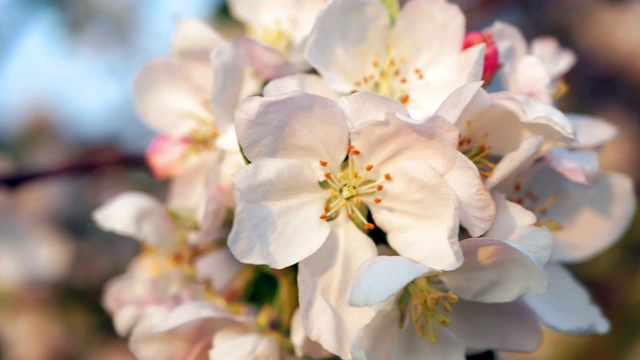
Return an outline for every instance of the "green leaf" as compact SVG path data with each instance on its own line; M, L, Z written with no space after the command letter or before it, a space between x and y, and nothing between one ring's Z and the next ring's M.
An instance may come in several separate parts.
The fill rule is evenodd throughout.
M394 23L397 16L399 12L400 7L399 0L380 0L382 3L387 9L388 10L392 25Z

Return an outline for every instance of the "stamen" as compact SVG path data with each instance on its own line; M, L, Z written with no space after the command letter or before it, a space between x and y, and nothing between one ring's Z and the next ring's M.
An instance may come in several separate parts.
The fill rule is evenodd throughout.
M322 167L326 167L328 163L327 161L320 160L319 162Z
M367 165L365 169L367 170L365 171L370 171L372 170L374 166L372 165Z
M391 175L388 173L387 172L384 176L386 180L391 181L392 179Z

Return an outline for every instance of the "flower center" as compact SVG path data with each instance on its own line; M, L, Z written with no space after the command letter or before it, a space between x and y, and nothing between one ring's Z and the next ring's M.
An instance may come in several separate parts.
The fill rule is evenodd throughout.
M397 100L404 104L409 103L410 97L406 90L406 85L413 76L418 80L424 79L424 74L420 68L413 69L412 76L409 76L409 70L403 58L395 58L392 46L388 45L386 53L383 59L380 53L376 53L372 62L367 66L369 69L361 79L356 80L353 84L357 90L368 90Z
M287 55L289 54L292 46L292 37L289 31L284 26L280 19L276 19L270 26L254 27L247 27L247 33L251 36L271 46L282 54Z
M400 328L404 328L407 313L409 313L414 326L418 334L423 337L426 336L431 343L435 343L438 339L437 329L447 327L450 322L447 314L454 312L450 304L458 302L458 297L451 291L444 292L435 287L434 284L437 280L437 276L424 276L414 280L408 285L405 288L398 298L397 303L401 314L400 321Z
M374 196L379 192L383 191L384 187L383 182L391 181L391 175L387 173L380 180L374 180L375 176L371 173L374 167L371 163L364 168L365 177L356 168L354 157L358 156L361 152L351 145L347 149L347 160L341 165L341 172L335 174L331 172L324 173L325 179L321 184L322 188L328 188L329 196L324 208L324 212L319 218L329 221L335 219L342 208L346 209L348 217L364 228L370 230L376 227L366 220L366 208L362 201L378 204L382 201L380 197ZM320 165L325 168L329 165L326 161L321 160Z
M472 125L470 121L467 121L466 126L466 135L459 134L458 150L470 159L478 168L480 175L486 178L490 177L496 165L494 162L489 159L491 147L486 145L485 143L489 136L489 134L485 132L479 140L473 142L471 135Z
M563 225L557 221L547 217L547 210L557 201L557 195L552 195L543 200L538 196L529 190L523 190L521 182L516 182L514 186L515 198L509 199L534 213L538 219L535 224L535 226L546 226L551 232L563 229Z

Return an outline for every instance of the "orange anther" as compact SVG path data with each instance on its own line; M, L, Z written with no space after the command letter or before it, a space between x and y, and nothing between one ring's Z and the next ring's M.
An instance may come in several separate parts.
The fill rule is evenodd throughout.
M409 96L410 95L406 94L399 99L402 104L407 104L409 100Z
M370 171L372 170L374 166L372 165L367 165L365 169L367 170L365 171Z
M327 179L331 179L332 175L332 173L330 172L328 172L324 174L325 178Z
M400 79L400 83L403 84L405 84L407 82L407 78L404 78L404 77Z
M388 173L387 172L384 176L386 180L391 181L392 179L391 175Z
M353 150L351 153L356 156L360 154L360 151L358 150Z
M375 203L378 204L381 202L381 199L376 197L374 200Z
M328 215L324 214L320 216L320 219L325 220L329 219L328 218Z
M327 162L327 161L320 160L319 162L321 166L326 167L328 163Z
M377 191L382 191L384 187L384 186L380 184L381 185L377 185L377 188L376 186Z
M360 87L362 85L360 81L356 81L352 84L356 87Z
M349 145L347 148L347 153L351 153L351 152L354 148L354 146L353 145Z
M369 230L372 230L376 227L371 223L366 223L364 226L365 228Z
M330 210L330 205L328 204L327 203L324 207L324 211L326 212Z
M350 219L354 219L355 218L355 214L351 213L348 213L347 215Z

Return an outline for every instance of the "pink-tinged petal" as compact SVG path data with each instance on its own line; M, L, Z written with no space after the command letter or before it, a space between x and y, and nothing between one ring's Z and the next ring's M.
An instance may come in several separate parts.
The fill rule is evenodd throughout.
M243 265L234 258L229 249L225 248L203 255L197 258L194 264L198 280L205 280L211 283L212 287L217 291L222 291L233 279Z
M392 355L391 359L416 360L433 359L462 360L466 359L465 354L465 344L458 339L452 332L445 328L437 329L438 339L435 343L431 343L427 338L419 336L416 330L412 325L409 319L407 319L404 328L402 328L397 336L398 339L393 349Z
M390 245L401 255L429 267L440 270L450 270L456 268L462 261L462 256L458 243L458 222L457 201L455 195L444 179L428 165L417 166L414 162L391 163L385 168L391 175L391 181L386 182L383 190L380 194L381 202L369 206L376 224L387 233L387 238Z
M134 355L139 359L144 360L196 359L200 353L210 346L210 340L213 333L212 325L212 321L195 321L161 332L156 332L152 329L162 322L170 311L159 307L152 307L147 309L143 315L141 320L134 329L129 339L129 348Z
M139 241L146 242L160 247L169 249L175 247L177 244L174 238L174 229L170 218L164 207L154 198L149 195L138 192L131 191L120 194L111 199L93 212L92 216L100 228L106 231L114 232L120 235L131 237Z
M533 194L538 201L531 207L537 207L549 199L556 199L538 218L544 223L548 221L558 222L560 229L551 229L556 242L556 247L553 254L554 259L565 262L578 262L585 261L600 253L613 244L623 235L630 223L636 207L636 202L632 179L625 175L611 172L604 172L599 175L592 186L587 187L569 181L551 169L546 168L537 172L535 176L530 183L524 185L525 190Z
M275 159L262 159L251 164L234 174L237 191L237 205L233 227L228 242L229 247L236 258L242 262L254 264L266 264L274 268L283 268L294 264L306 258L320 248L329 235L331 227L327 221L320 219L328 193L319 186L314 172L308 164L297 160Z
M207 192L211 183L211 178L216 171L220 161L219 158L221 154L212 153L207 156L200 157L196 163L195 161L184 168L173 180L170 184L166 203L168 208L174 210L181 212L191 212L196 218L196 220L201 221L201 214L206 204Z
M514 71L508 79L507 89L512 92L517 94L521 94L534 99L546 104L551 104L552 100L549 88L551 83L551 79L548 74L542 62L534 56L528 55L522 58L515 67Z
M561 48L557 39L553 37L546 36L542 37L537 37L531 41L531 54L540 60L544 65L547 72L552 80L556 80L568 72L575 63L576 61L576 56L574 52L565 48Z
M232 327L218 331L213 338L213 347L209 352L209 360L243 360L247 359L258 360L281 360L281 351L278 342L273 338L242 327Z
M314 359L320 359L332 357L333 354L324 349L319 343L311 340L306 336L306 332L304 330L300 309L297 309L292 316L290 338L294 348L295 355L300 358L305 356Z
M143 308L133 305L126 305L116 310L112 315L113 324L117 334L123 337L126 337L139 320L143 311Z
M544 142L544 136L533 135L524 139L516 150L505 154L496 165L491 174L485 181L485 186L490 190L512 175L529 166L537 159L541 148Z
M420 120L433 115L447 97L457 89L467 83L479 81L482 77L485 46L484 44L479 44L463 51L458 54L449 56L433 66L423 69L424 81L411 82L407 84L407 92L411 95L406 105L410 112L412 117Z
M144 122L153 129L161 133L166 133L176 136L186 135L196 126L198 121L214 122L208 103L207 95L192 84L176 62L169 59L153 60L147 64L136 77L134 88L137 109Z
M337 100L340 97L338 93L329 88L322 78L317 75L311 74L298 74L284 77L270 81L265 87L263 91L264 96L275 96L285 94L294 91L299 91L318 95Z
M360 339L354 347L356 349L353 354L363 354L359 357L353 357L357 359L365 358L368 360L387 360L392 358L391 353L398 336L400 332L397 330L400 319L400 314L398 310L394 305L389 308L381 310L377 312L373 320L362 330Z
M485 238L476 238L462 241L460 245L464 256L464 262L460 267L453 271L442 273L441 278L448 288L461 298L472 301L491 303L512 301L525 294L540 294L547 291L548 285L546 274L541 264L529 253L523 248L512 242Z
M304 327L309 338L319 343L326 349L344 358L351 358L350 349L352 343L356 340L358 333L373 317L375 312L372 308L350 306L348 302L348 295L349 286L358 268L367 260L377 255L375 244L345 216L340 216L331 222L331 231L324 245L315 253L308 258L300 262L298 269L298 279L300 306ZM311 232L310 228L305 231Z
M401 113L388 113L384 121L372 121L356 124L358 128L351 133L351 143L360 153L355 160L364 167L368 165L374 165L373 176L380 176L391 171L388 167L400 162L411 162L433 168L441 175L450 170L455 164L457 153L458 131L456 127L441 117L432 117L420 124L410 123L412 119L404 117ZM374 108L369 113L369 117L376 113ZM355 118L357 114L351 113L351 117ZM382 111L378 112L382 115Z
M180 65L189 82L205 93L210 93L213 80L213 75L210 62L210 53L216 47L226 43L227 41L213 30L208 24L199 20L190 19L178 22L172 41L172 56Z
M240 105L236 112L236 129L239 142L245 154L249 160L254 161L265 158L281 158L306 160L315 165L321 160L329 162L333 166L338 166L345 156L348 143L348 128L344 113L334 100L316 95L304 93L290 93L281 96L269 97L264 98L256 97L248 99Z
M452 305L453 312L449 315L450 321L449 330L465 344L468 348L512 351L531 352L540 346L542 339L542 333L535 313L521 300L500 304L486 304L461 300L461 301Z
M429 273L431 269L406 258L399 256L380 256L370 259L363 264L355 275L351 287L349 295L349 304L356 306L370 306L381 303L393 296L410 282L416 278Z
M579 148L587 148L587 149L599 147L616 138L619 132L618 128L604 120L581 114L567 114L567 117L571 120L576 132L576 144L572 146Z
M388 97L365 91L366 92L358 92L348 96L343 97L338 101L346 115L349 126L352 131L357 130L366 125L382 121L386 119L387 114L394 113L401 114L405 116L409 116L407 109L400 103Z
M496 217L490 229L484 236L490 238L513 241L526 249L542 264L546 263L549 259L553 250L554 244L554 239L549 230L543 226L536 226L537 218L534 213L525 209L520 205L507 200L504 194L498 193L494 193L494 199L497 209Z
M568 148L559 146L551 150L545 157L550 167L567 178L569 180L580 184L587 185L591 184L598 175L599 167L598 154L591 150L572 150Z
M284 55L274 48L257 40L245 36L241 36L236 41L243 50L247 57L248 61L257 72L265 79L269 80L288 75L294 74L297 69Z
M455 123L464 121L466 119L461 119L461 115L463 111L472 100L484 83L481 81L476 81L464 85L458 88L445 99L435 113L435 115L440 116L455 124Z
M465 29L465 19L464 15L458 6L447 1L441 0L420 0L407 2L398 15L394 27L389 35L388 43L392 45L399 57L405 59L410 67L417 66L429 67L442 58L461 52ZM429 37L429 41L425 41L425 37Z
M354 82L362 78L373 67L368 66L374 59L376 52L382 56L385 52L386 40L390 27L388 12L380 1L356 0L354 1L334 1L319 13L308 40L307 60L322 76L332 89L340 92L347 93L354 89Z
M549 290L546 294L525 296L524 300L534 311L544 325L556 331L577 335L583 335L596 333L605 335L610 329L609 321L604 316L598 306L593 303L587 289L575 279L571 273L563 266L556 264L547 264L546 269L549 275L550 283Z
M147 149L145 159L153 174L158 179L165 179L170 178L178 174L184 167L186 160L189 143L187 140L164 135L158 135L151 143Z
M444 175L444 179L452 189L456 196L458 201L460 224L474 237L478 237L487 231L491 225L496 213L496 208L491 195L485 186L483 181L475 164L469 160L466 156L458 151L456 164L451 170Z

